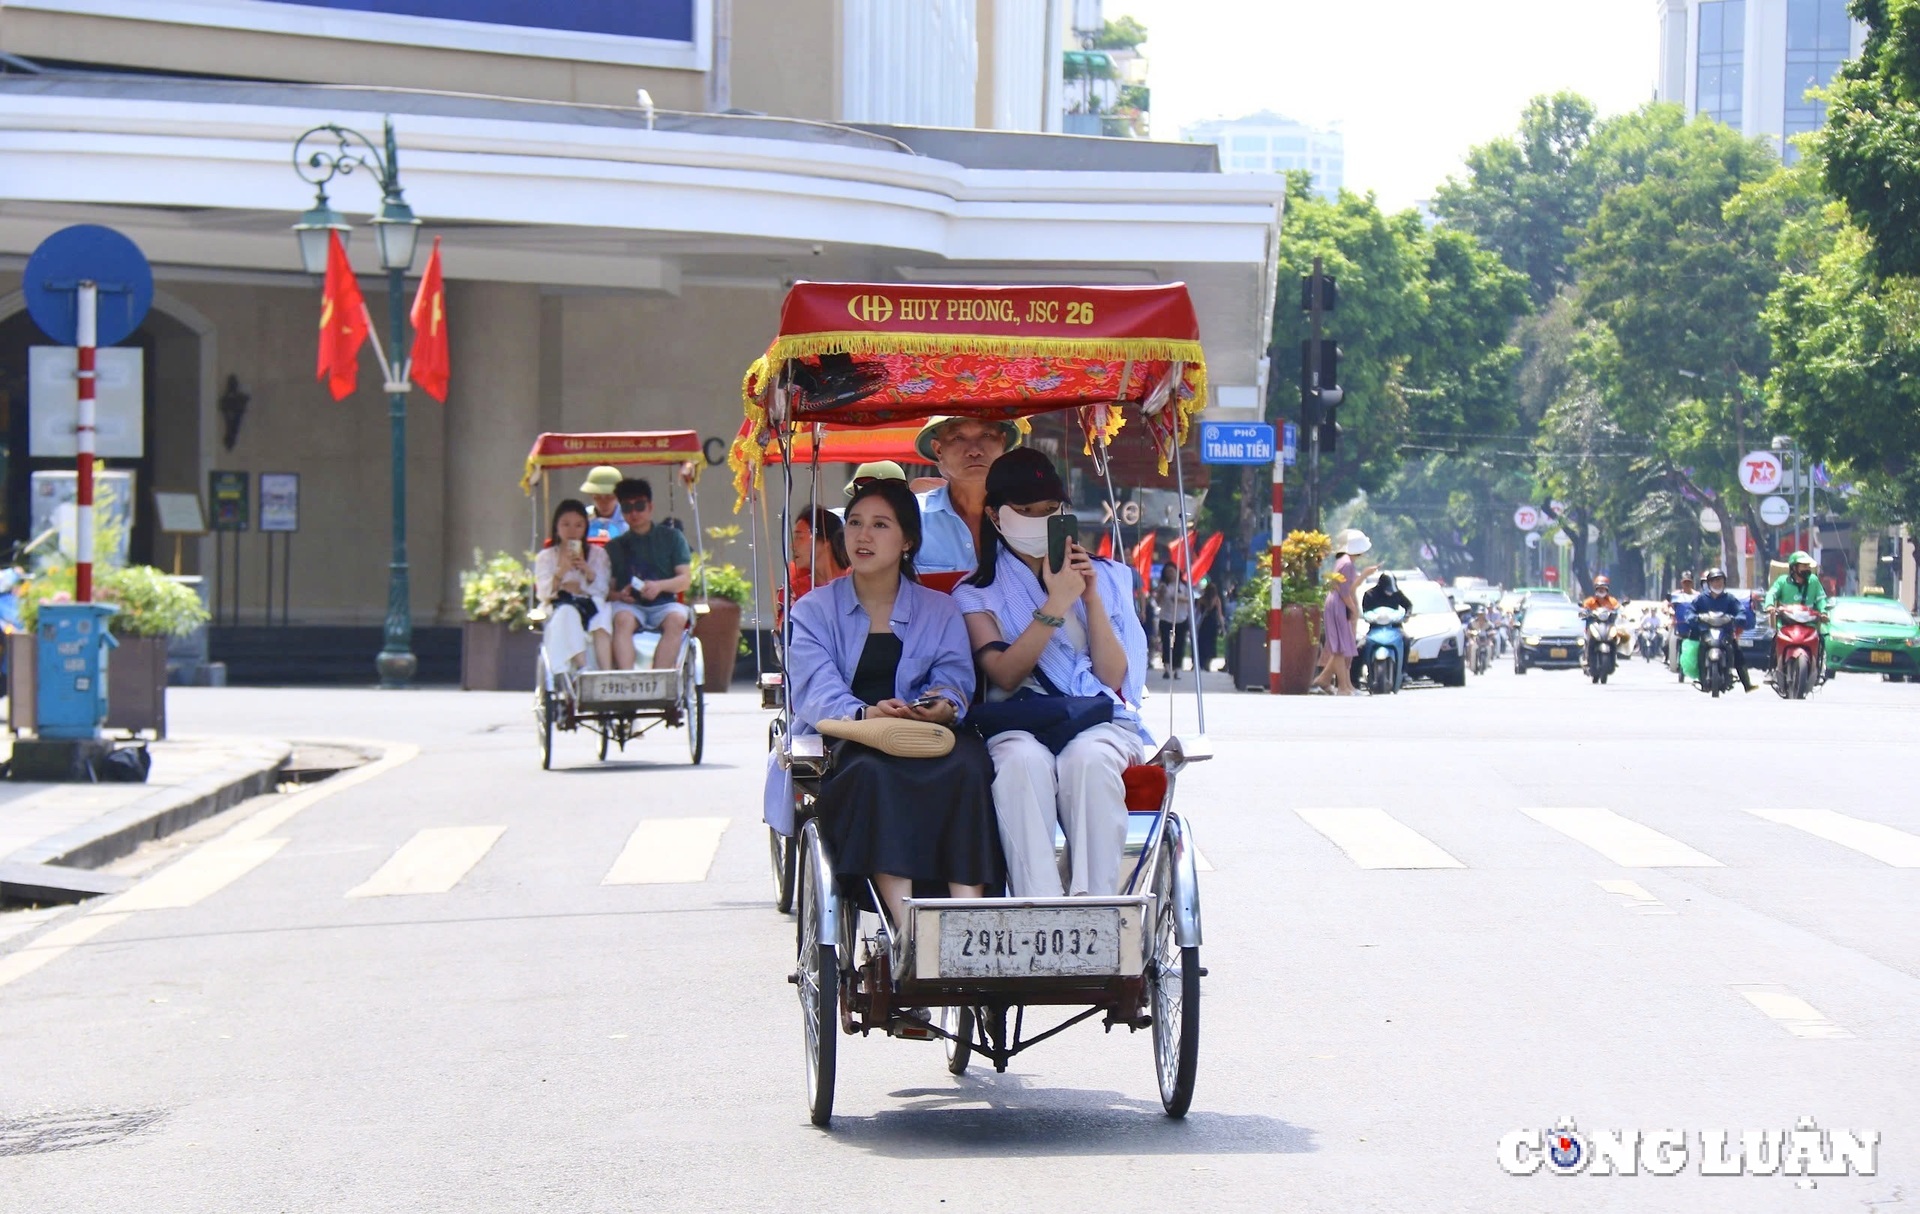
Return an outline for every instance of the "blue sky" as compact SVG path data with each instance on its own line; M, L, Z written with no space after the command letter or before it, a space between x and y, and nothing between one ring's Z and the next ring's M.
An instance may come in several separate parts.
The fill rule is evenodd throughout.
M1457 171L1466 148L1512 129L1525 102L1536 94L1568 88L1585 93L1607 114L1633 108L1652 96L1659 31L1653 0L1168 0L1106 0L1106 16L1132 15L1147 27L1155 138L1174 138L1183 123L1270 109L1321 125L1339 121L1346 135L1348 187L1377 192L1383 204L1397 209L1429 196L1438 182Z

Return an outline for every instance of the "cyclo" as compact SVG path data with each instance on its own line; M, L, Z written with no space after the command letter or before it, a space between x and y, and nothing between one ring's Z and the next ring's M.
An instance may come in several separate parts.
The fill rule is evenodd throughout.
M686 728L691 763L701 763L704 745L704 660L700 644L688 627L672 668L649 669L661 635L650 630L635 633L636 667L630 670L551 671L543 648L538 663L533 716L544 770L552 767L554 735L584 730L598 737L598 759L661 725ZM696 535L700 532L697 497L691 489L704 462L701 438L694 430L548 434L538 436L527 458L520 487L531 501L534 548L543 544L552 507L550 477L557 470L607 465L612 467L667 466L687 485ZM690 607L696 617L707 610L703 602ZM532 613L536 622L544 622L537 602Z
M1098 1015L1106 1028L1151 1029L1159 1092L1168 1116L1182 1117L1190 1106L1198 1064L1201 922L1195 855L1189 828L1173 807L1176 779L1188 763L1211 757L1197 679L1195 737L1170 737L1149 760L1124 772L1129 827L1117 895L1050 898L908 898L902 923L892 923L870 881L853 890L839 878L813 809L831 758L819 735L794 733L792 707L782 695L772 731L773 763L790 779L792 796L767 799L777 887L791 849L796 938L795 984L801 1005L808 1107L814 1125L831 1123L839 1036L879 1031L900 1038L942 1039L949 1072L963 1074L976 1052L1003 1072L1014 1055ZM784 300L779 333L742 385L747 419L730 458L742 499L755 495L763 462L781 463L781 569L789 568L795 453L803 443L818 453L836 430L898 426L936 415L1016 421L1071 409L1114 505L1106 464L1109 441L1131 413L1172 466L1186 535L1185 498L1176 454L1205 398L1205 368L1186 286L1006 288L798 283ZM1024 1020L1030 1008L1075 1009L1062 1021L1030 1035ZM906 1008L939 1009L934 1023L901 1015Z

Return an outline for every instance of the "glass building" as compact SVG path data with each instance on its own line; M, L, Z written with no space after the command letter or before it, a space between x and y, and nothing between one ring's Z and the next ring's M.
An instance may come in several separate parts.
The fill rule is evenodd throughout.
M1660 0L1661 54L1657 93L1661 100L1682 103L1690 114L1703 114L1752 136L1767 137L1789 162L1798 156L1791 137L1818 129L1825 121L1825 105L1806 94L1829 83L1844 62L1861 50L1866 28L1849 17L1846 0Z
M1223 173L1305 171L1311 174L1314 193L1331 200L1344 185L1344 137L1341 131L1317 128L1268 111L1240 118L1207 120L1183 128L1182 135L1186 141L1216 144Z

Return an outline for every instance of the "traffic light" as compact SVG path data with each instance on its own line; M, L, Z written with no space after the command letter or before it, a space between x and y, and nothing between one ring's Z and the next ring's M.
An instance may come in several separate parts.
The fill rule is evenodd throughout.
M1315 388L1311 340L1303 340L1300 344L1300 394L1302 403L1301 420L1304 426L1317 426L1332 420L1334 410L1343 398L1343 391L1338 385L1341 350L1334 339L1321 339L1318 388Z
M1310 340L1302 340L1299 344L1299 388L1301 404L1301 422L1303 426L1316 426L1323 420L1320 397L1314 387Z
M1330 420L1320 423L1318 430L1320 451L1324 454L1333 453L1337 447L1337 438L1342 429L1337 422Z
M1338 300L1337 281L1332 275L1319 275L1321 308L1323 313L1330 313L1336 310ZM1313 308L1314 286L1315 279L1312 274L1301 276L1300 299L1300 311L1311 312Z

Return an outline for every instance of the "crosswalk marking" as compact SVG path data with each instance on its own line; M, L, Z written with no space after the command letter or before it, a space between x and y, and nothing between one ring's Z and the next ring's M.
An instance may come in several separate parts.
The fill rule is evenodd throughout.
M1604 891L1626 898L1625 908L1640 914L1671 915L1676 913L1663 902L1637 883L1629 880L1598 880L1594 883Z
M1774 823L1796 828L1899 868L1920 868L1920 837L1882 824L1856 818L1827 809L1815 808L1780 809L1747 808L1747 812Z
M498 826L426 828L419 831L364 883L347 892L347 897L368 897L449 892L491 849L506 829Z
M277 853L288 841L284 839L214 840L103 904L101 910L113 912L190 907L249 873Z
M1305 822L1326 837L1344 852L1360 867L1370 869L1432 869L1465 867L1461 862L1432 842L1380 810L1372 808L1302 808L1295 811Z
M33 972L78 945L84 943L101 932L122 922L131 916L125 913L106 914L94 913L49 931L20 950L0 958L0 987Z
M651 819L638 824L618 858L602 880L602 885L688 883L705 881L729 819L718 817Z
M1738 985L1733 988L1741 994L1755 1007L1796 1037L1815 1039L1835 1039L1852 1038L1855 1034L1830 1019L1802 999L1781 987L1769 985Z
M1675 839L1606 809L1557 807L1553 808L1522 808L1521 812L1537 821L1574 839L1623 867L1636 868L1665 867L1722 867L1720 862Z

